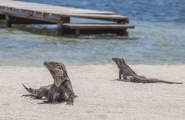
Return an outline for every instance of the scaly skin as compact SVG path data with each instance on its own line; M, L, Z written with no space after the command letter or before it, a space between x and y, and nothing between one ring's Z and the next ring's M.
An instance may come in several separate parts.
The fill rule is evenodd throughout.
M174 82L162 80L157 79L153 78L147 78L144 76L140 76L135 73L125 62L124 59L118 58L112 58L112 59L117 65L119 69L119 78L121 81L123 77L123 80L131 82L140 83L160 83L175 84L184 84L181 82Z
M52 101L56 101L60 102L63 101L67 101L69 97L66 92L60 96L59 90L60 91L57 87L52 84L47 86L42 86L38 89L28 88L23 84L22 84L24 87L30 94L21 95L26 97L28 96L32 97L36 99L42 99L43 97L47 98L48 96L49 91L52 91L53 95L52 96Z
M46 86L42 86L38 89L28 88L23 84L22 84L24 87L30 94L22 95L23 96L29 96L33 97L37 99L42 99L43 97L47 97L48 95L48 93L52 85L53 84Z

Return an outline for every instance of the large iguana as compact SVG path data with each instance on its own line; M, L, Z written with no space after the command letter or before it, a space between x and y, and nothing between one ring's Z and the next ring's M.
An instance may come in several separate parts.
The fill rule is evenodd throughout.
M123 77L123 80L130 82L141 83L161 83L176 84L184 84L181 82L174 82L162 80L157 79L153 78L147 78L144 76L140 76L135 73L125 62L124 59L118 58L112 58L112 59L117 65L119 69L119 79L121 80Z
M50 85L46 86L43 86L38 89L27 88L27 87L23 85L28 92L32 94L22 95L25 96L32 96L38 99L41 99L43 97L47 97L47 101L43 101L46 103L52 103L54 101L67 101L67 103L71 105L74 101L74 97L76 97L73 90L72 85L68 76L67 71L64 64L61 62L50 61L46 61L45 60L44 65L50 72L53 77L54 81L54 83Z

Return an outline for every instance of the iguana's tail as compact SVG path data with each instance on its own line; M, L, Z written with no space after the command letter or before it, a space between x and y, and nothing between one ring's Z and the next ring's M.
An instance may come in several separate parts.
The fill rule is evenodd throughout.
M161 83L174 84L183 84L183 82L174 82L162 80L154 79L156 78L152 78L148 80L147 79L146 83Z
M23 87L30 93L34 94L38 94L38 89L34 89L30 87L31 88L27 88L22 82Z

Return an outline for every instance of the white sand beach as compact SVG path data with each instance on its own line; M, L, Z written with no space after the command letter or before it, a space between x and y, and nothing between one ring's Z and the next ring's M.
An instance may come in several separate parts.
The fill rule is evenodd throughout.
M37 104L42 102L42 100L33 99L21 97L21 95L28 93L21 84L24 83L28 87L38 88L41 86L53 83L53 79L48 70L43 67L39 68L33 67L0 67L0 115L0 119L6 120L15 119L42 119L49 120L53 119L60 120L58 119L73 120L99 120L103 119L110 120L177 120L185 120L185 65L130 65L133 70L140 75L144 75L149 78L157 78L165 80L180 82L184 82L184 84L174 84L156 83L146 84L125 82L116 80L118 77L118 70L117 66L112 64L113 65L98 65L76 66L66 66L72 83L75 94L79 96L74 100L74 106L70 106L65 103L45 104Z

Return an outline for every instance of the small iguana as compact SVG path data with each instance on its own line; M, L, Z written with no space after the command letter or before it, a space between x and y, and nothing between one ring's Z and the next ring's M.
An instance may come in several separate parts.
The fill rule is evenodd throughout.
M31 94L22 95L24 96L28 96L35 97L37 99L42 99L42 97L47 97L47 101L43 101L46 103L52 103L54 101L59 101L57 102L63 101L67 101L68 104L72 105L74 101L74 97L76 97L78 96L75 96L73 90L72 85L68 76L67 71L64 64L61 62L50 61L46 61L45 60L44 65L50 72L54 79L54 83L50 85L46 86L42 86L38 89L28 88L23 84L24 88Z
M119 79L121 80L123 76L123 80L125 80L127 82L143 83L161 83L176 84L184 84L181 82L174 82L162 80L157 79L153 78L147 78L144 76L140 76L135 73L125 62L124 59L118 58L112 58L112 59L117 65L119 69Z

